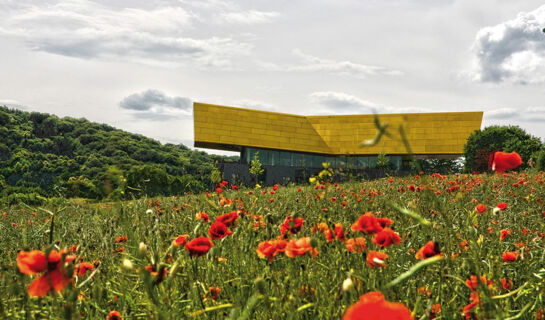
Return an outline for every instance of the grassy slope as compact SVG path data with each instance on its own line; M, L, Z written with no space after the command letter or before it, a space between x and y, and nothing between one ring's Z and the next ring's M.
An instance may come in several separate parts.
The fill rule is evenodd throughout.
M453 176L443 179L429 177L355 182L318 189L306 185L300 193L297 187L280 187L275 194L244 190L226 190L221 194L233 202L221 208L216 193L209 199L204 195L159 199L163 213L157 215L157 208L149 206L149 199L118 203L86 204L68 203L65 207L49 208L56 213L54 238L60 247L79 246L78 255L86 261L100 260L99 272L79 289L64 289L62 298L51 294L43 299L29 299L24 293L30 279L17 271L16 260L17 250L42 249L48 244L49 214L41 210L6 208L0 223L0 291L4 293L0 303L0 317L22 317L27 312L43 317L61 318L68 305L72 307L74 317L103 319L110 310L118 310L128 319L153 316L179 319L213 306L221 307L197 316L222 319L238 308L243 308L253 296L256 303L253 316L257 319L298 319L337 318L366 291L381 290L388 300L402 302L415 312L417 319L426 314L432 304L441 303L443 319L458 319L464 306L469 303L470 290L463 283L471 274L484 275L493 281L492 295L504 294L499 279L504 277L513 281L514 289L529 281L534 286L539 285L534 273L545 266L544 240L539 234L545 231L545 219L543 215L544 174L523 174L519 176L483 175ZM191 259L181 247L172 251L172 263L163 258L176 235L188 234L192 237L207 235L208 226L195 218L196 212L207 211L212 222L215 216L235 210L238 206L264 218L265 226L255 230L250 215L241 215L231 236L214 241L214 247L206 256ZM259 258L255 251L259 242L278 237L278 227L289 214L305 218L303 228L297 236L312 236L317 240L319 255L313 258L308 255L291 258L280 254L271 262ZM365 253L349 253L341 241L326 242L323 235L311 233L311 227L319 222L342 223L347 237L366 237L368 250L382 250L390 255L385 269L372 269L365 265ZM395 221L392 228L401 235L401 245L381 248L372 244L371 237L350 231L351 224L367 210ZM482 310L490 318L511 316L528 304L536 311L533 303L544 296L542 287L518 298L490 299L485 291L481 292ZM447 259L433 265L393 288L385 289L385 285L417 262L413 253L430 240L438 240ZM152 256L172 267L174 261L180 260L179 273L156 286L146 285L143 268ZM388 208L385 203L390 200L420 213L434 224L429 227ZM516 250L523 255L517 262L502 263L502 252ZM201 299L211 285L219 287L221 292L217 301ZM343 292L340 287L350 271L356 285L352 291ZM264 278L265 296L256 295L255 278ZM130 259L138 271L123 271L120 267L124 258ZM497 202L506 202L510 208L497 214L491 213ZM144 259L137 253L141 241L148 245L148 254ZM504 242L499 241L499 229L508 229L513 232ZM488 205L486 213L476 214L476 203ZM459 245L462 240L468 240L469 251L463 251ZM461 187L457 191L447 192L450 182ZM115 239L124 234L129 240L117 245ZM425 191L409 191L411 185L423 187ZM418 293L420 287L426 287L430 295ZM125 253L111 253L120 247L125 247ZM226 262L218 262L218 257L227 258ZM529 311L522 318L532 318ZM523 249L514 244L524 242ZM523 228L530 229L524 236ZM79 290L82 299L76 299Z

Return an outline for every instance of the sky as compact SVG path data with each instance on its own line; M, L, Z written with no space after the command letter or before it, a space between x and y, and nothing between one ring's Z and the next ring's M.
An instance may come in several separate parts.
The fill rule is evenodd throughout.
M484 111L483 128L490 125L517 125L536 136L545 139L545 5L544 1L480 0L245 0L233 1L211 0L72 0L68 1L0 0L0 104L15 108L86 119L150 137L165 143L180 143L193 148L192 101L304 115L430 112ZM206 149L211 153L232 154Z

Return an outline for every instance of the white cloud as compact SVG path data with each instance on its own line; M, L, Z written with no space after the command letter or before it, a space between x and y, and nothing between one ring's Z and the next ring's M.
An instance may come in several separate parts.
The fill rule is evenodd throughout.
M176 96L172 97L167 95L161 91L152 89L149 89L140 93L134 93L124 98L118 105L123 109L132 110L135 117L140 118L154 120L165 120L170 118L190 115L192 112L192 99L185 97L180 97Z
M494 109L484 111L483 118L490 120L513 120L527 122L545 121L545 106L530 106L528 107L518 107L520 108L509 107Z
M402 71L380 66L367 65L345 60L345 61L330 60L314 56L304 53L298 49L294 49L293 54L299 58L301 63L297 65L281 66L271 62L261 61L256 62L261 69L269 71L281 71L316 72L321 72L341 76L348 76L362 79L371 76L396 76L403 75Z
M27 110L28 108L20 102L16 100L8 99L0 99L0 106L5 106L11 108L22 110Z
M545 26L545 4L533 11L519 13L516 18L494 26L490 26L480 29L472 46L475 57L475 66L472 74L475 80L486 82L496 82L509 81L522 84L532 84L545 82L545 34L542 30Z
M245 10L247 11L229 12L223 13L222 16L225 21L229 23L246 24L253 24L266 23L270 22L275 18L280 15L276 12L269 12L253 10Z
M359 97L340 92L326 91L322 92L314 92L309 95L311 102L320 106L312 111L315 113L330 114L346 114L393 113L407 113L430 112L431 110L426 108L412 107L407 107L399 108L382 105L369 101L361 99Z
M211 67L231 68L231 57L248 54L252 47L250 44L239 42L229 37L192 38L185 35L196 18L194 14L178 6L161 7L148 10L137 8L113 8L84 0L70 0L51 5L46 4L25 6L13 11L0 22L0 33L24 39L26 45L35 50L61 55L89 59L108 59L127 60L154 65Z
M504 119L517 118L519 113L518 109L512 108L498 108L500 109L495 109L487 111L484 112L484 114L487 118L492 119Z

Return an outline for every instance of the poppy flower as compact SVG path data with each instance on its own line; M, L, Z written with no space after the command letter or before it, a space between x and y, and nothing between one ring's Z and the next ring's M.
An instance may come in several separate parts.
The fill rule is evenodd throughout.
M436 242L432 241L428 241L424 246L419 249L415 255L416 260L422 260L438 255L443 255L440 251L439 244Z
M230 227L235 223L239 216L237 211L233 211L216 217L216 221L222 222L224 224L229 227Z
M370 212L366 212L366 213L359 217L357 221L352 225L352 231L354 232L359 231L365 234L374 234L381 231L384 228L380 224L376 217Z
M193 256L201 256L206 254L210 249L213 245L213 243L206 237L201 237L203 236L196 238L187 243L186 242L185 249Z
M115 241L117 243L122 243L127 241L127 238L124 234L123 236L117 237Z
M215 301L219 299L219 294L221 293L221 289L219 287L213 286L208 288L210 289L209 290L210 298ZM206 299L207 297L207 295L205 295L204 294L203 299Z
M500 241L503 241L507 236L511 234L511 231L509 230L504 229L500 230Z
M376 218L376 219L381 226L382 227L384 228L389 226L394 223L394 221L388 218L382 217L378 217L380 218Z
M214 240L224 238L224 237L232 234L232 233L224 223L217 221L211 225L209 229L209 233L210 237Z
M430 313L428 320L432 320L435 319L440 312L441 310L441 305L439 304L435 304L431 306Z
M473 275L472 275L469 277L471 278L466 280L466 284L472 291L476 291L478 287L478 281L477 276ZM479 277L479 278L482 285L488 286L489 288L492 287L492 282L491 280L487 280L486 277L482 276Z
M197 220L201 220L202 219L204 223L208 223L209 221L209 217L207 213L203 212L200 212L196 214L196 218Z
M36 250L30 251L20 251L17 256L17 265L20 272L27 275L31 275L44 272L42 275L31 282L28 288L28 292L29 296L42 297L48 294L50 290L59 291L65 288L69 283L72 277L67 274L64 264L71 262L76 258L72 255L66 255L61 251L51 250L47 258L44 252Z
M115 310L113 310L107 315L106 320L122 320L122 316L120 312Z
M400 244L400 237L396 232L391 229L387 227L381 231L375 234L372 239L372 242L377 245L385 247L389 246L393 244Z
M360 300L348 308L343 316L343 320L384 320L388 319L397 320L412 320L413 318L409 309L401 303L386 301L382 293L378 292L368 292L360 297Z
M516 152L507 153L498 151L490 155L489 160L488 168L498 173L502 173L509 170L512 170L520 166L523 162L521 156Z
M371 268L380 267L384 267L388 266L383 262L390 256L388 254L371 250L367 253L366 262L367 267Z
M301 229L303 225L303 218L299 217L295 218L293 218L290 216L288 216L279 228L280 231L283 236L285 236L287 232L288 233L293 234L297 234Z
M485 205L481 203L476 206L476 210L480 213L482 213L486 211L487 209L486 205Z
M81 262L77 265L75 270L77 275L81 277L85 276L86 272L94 269L94 264L93 264L89 262Z
M349 252L354 252L359 253L365 251L366 247L366 242L365 238L361 237L357 237L359 238L352 238L347 240L346 243L346 247Z
M316 256L320 253L316 249L312 247L310 243L312 239L309 237L302 237L304 238L290 240L287 244L285 249L285 253L287 257L294 258L292 257L303 255L308 251L312 256Z
M502 211L508 208L508 206L505 202L502 202L498 203L496 207L500 209Z
M500 278L500 282L502 283L502 288L505 290L509 290L512 286L513 288L513 282L512 280L508 280L505 278Z
M502 255L502 260L505 262L512 262L517 260L518 256L518 252L514 251L510 252L504 252Z
M173 241L172 245L175 247L179 247L180 245L184 246L186 244L187 240L189 237L189 235L185 234L187 235L180 235L174 240Z
M260 243L259 244L257 249L256 250L257 253L260 258L264 258L267 257L269 261L272 261L273 259L278 253L283 252L287 244L286 240L271 240L269 241L264 241Z

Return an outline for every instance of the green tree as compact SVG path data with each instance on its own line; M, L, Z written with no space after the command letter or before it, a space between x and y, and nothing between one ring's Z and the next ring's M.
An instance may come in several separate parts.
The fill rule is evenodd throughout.
M259 177L264 171L264 168L263 170L262 165L259 159L259 152L256 152L252 161L251 160L251 165L249 171L255 178L255 183L257 186Z
M488 168L489 155L496 151L511 152L516 152L520 154L523 160L523 165L519 168L523 169L527 167L526 162L530 159L537 156L537 153L542 147L540 139L529 134L517 126L491 126L481 130L476 130L470 135L464 147L464 158L465 156L464 169L465 172L478 171L486 171Z
M210 176L210 180L214 185L220 183L222 179L221 172L217 166L217 161L216 161L214 166L211 171Z

